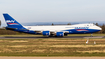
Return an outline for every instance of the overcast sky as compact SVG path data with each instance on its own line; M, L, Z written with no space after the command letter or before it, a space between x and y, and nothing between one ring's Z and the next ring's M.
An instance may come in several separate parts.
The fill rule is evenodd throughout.
M2 23L5 23L4 19L2 15L3 13L7 13L9 14L15 19L19 22L22 23L37 22L73 22L88 21L105 21L105 0L0 0L0 21L1 19Z

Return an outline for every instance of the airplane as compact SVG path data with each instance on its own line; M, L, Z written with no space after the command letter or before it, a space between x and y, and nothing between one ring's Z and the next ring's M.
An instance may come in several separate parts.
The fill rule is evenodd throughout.
M59 25L49 26L51 25L47 26L24 26L22 25L10 16L9 14L5 13L3 15L5 20L7 24L6 29L9 30L20 32L31 34L43 34L41 35L49 37L52 36L60 37L67 36L69 34L81 34L92 33L97 32L101 30L103 30L98 26L97 26L91 23L80 24L70 25Z

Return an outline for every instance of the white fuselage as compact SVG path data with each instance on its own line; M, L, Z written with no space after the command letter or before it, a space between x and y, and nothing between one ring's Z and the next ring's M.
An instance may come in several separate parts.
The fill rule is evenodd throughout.
M90 29L101 30L101 28L93 24L78 24L76 25L61 25L57 26L59 25L47 26L24 26L25 28L30 30L37 31L53 31L57 32L65 30L73 29L80 28L80 29L88 27L88 29Z

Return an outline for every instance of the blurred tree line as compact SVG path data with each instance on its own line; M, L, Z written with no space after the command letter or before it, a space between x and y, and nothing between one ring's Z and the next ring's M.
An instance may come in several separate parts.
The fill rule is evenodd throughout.
M101 34L105 34L105 24L104 24L101 26L97 23L94 24L102 28L102 30L98 32L95 32Z
M20 35L24 34L23 35L27 33L16 32L16 31L7 30L4 28L0 28L0 35L18 35L22 34Z

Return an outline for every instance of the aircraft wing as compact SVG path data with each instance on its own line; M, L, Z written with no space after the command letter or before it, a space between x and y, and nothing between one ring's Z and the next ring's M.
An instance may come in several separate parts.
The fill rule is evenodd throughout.
M52 30L48 31L44 30L44 31L39 30L35 30L36 33L39 33L44 35L45 33L45 36L47 32L48 33L54 35L58 35L56 34L60 35L62 34L63 36L65 33L69 33L69 31L56 31ZM61 34L59 34L59 33L60 33Z

